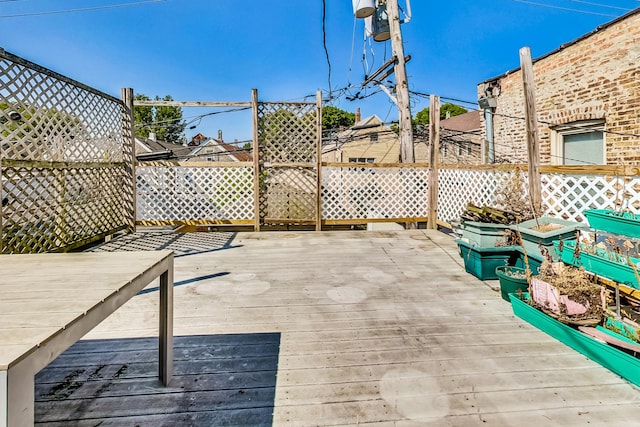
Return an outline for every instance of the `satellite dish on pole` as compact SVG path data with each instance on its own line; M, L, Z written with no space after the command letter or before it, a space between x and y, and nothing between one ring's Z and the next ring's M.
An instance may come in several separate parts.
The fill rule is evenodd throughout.
M354 14L356 18L365 18L371 16L375 13L376 9L375 4L375 0L352 0Z

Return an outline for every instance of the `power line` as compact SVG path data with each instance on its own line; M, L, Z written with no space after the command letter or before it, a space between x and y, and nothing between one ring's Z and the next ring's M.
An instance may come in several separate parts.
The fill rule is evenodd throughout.
M627 11L627 12L633 10L633 9L626 8L614 6L586 1L580 0L568 0L576 3L580 3L588 5L606 8L614 9L618 10Z
M619 15L606 14L598 12L595 12L578 9L569 8L560 6L545 4L523 0L512 0L512 1L520 3L549 8L573 12L588 14L607 17L611 17L615 18Z
M25 17L58 14L81 12L100 10L134 6L155 3L170 1L171 0L147 0L143 1L110 5L83 8L71 9L52 11L36 12L19 14L7 15L0 15L0 19L4 18L8 18ZM3 0L6 1L18 1L16 0Z
M322 0L323 11L322 12L322 22L323 44L324 50L328 66L328 76L329 98L333 97L332 96L332 91L331 74L332 70L330 58L327 45L326 22L326 0Z

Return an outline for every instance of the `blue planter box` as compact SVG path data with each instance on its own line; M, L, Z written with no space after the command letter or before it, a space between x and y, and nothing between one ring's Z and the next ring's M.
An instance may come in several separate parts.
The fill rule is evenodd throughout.
M574 258L574 249L577 242L573 241L571 242L564 242L561 254L561 259L564 263L578 267L582 267L587 271L614 281L625 284L636 289L640 289L640 287L633 268L626 263L626 257L623 256L625 263L621 263L609 260L606 251L598 248L596 254L593 254L581 251L578 258ZM639 259L631 257L631 261L638 268L640 261Z
M510 265L514 265L517 261L519 254L516 246L492 247L483 247L475 246L458 238L456 241L458 245L460 253L464 261L466 272L470 273L481 280L497 280L496 268L500 266Z
M635 215L628 212L615 212L611 210L597 209L592 210L585 210L584 213L588 221L591 228L625 236L634 237L640 237L640 215Z
M514 314L539 329L592 360L636 385L640 385L640 360L616 348L596 340L569 326L562 323L540 311L520 299L517 294L510 294L511 301Z

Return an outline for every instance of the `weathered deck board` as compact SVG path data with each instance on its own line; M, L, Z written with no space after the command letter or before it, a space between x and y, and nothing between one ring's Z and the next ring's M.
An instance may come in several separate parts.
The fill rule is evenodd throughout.
M180 255L175 260L175 380L167 390L156 386L153 337L157 332L157 303L153 284L87 336L98 341L80 341L38 375L38 414L44 425L162 425L352 425L360 423L383 426L456 426L625 425L636 423L640 394L639 389L512 315L511 307L490 286L466 273L452 237L437 232L416 230L396 232L250 233L194 236L144 236L143 232L128 238L136 250L170 246ZM69 375L83 386L59 401L47 397L48 391L69 381ZM100 250L124 250L128 245L116 240ZM69 422L86 416L91 420ZM153 411L159 406L168 414Z

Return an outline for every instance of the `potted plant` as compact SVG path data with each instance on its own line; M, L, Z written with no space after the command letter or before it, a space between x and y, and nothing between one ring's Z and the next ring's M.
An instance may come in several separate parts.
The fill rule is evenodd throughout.
M513 266L504 265L496 267L495 273L499 278L501 296L505 301L510 301L509 294L515 293L516 294L527 292L528 286L527 269Z
M554 261L558 261L558 256L552 251L554 242L561 240L571 240L576 238L577 231L585 227L583 224L558 218L546 216L538 217L515 225L511 225L510 228L519 232L522 238L522 243L529 255L533 255L539 257L544 257L543 247L551 254Z
M640 265L640 259L630 256L629 252L634 246L630 241L624 241L621 246L614 238L608 238L603 242L596 243L583 237L580 241L557 242L556 249L560 256L562 261L570 265L581 267L590 272L617 282L627 284L633 288L640 289L640 277L637 270Z
M587 219L591 228L616 234L632 237L640 237L640 215L627 211L620 211L605 209L591 209L583 212Z

